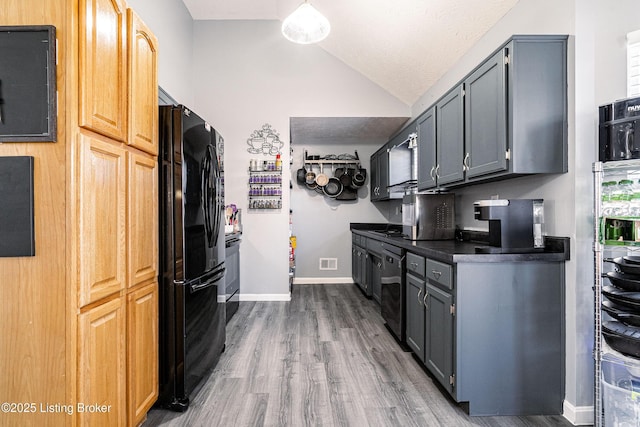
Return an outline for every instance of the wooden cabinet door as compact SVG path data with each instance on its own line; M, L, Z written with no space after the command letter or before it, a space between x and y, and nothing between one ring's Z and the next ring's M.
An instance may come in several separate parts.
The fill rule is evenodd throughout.
M425 287L424 281L407 274L406 276L406 342L420 360L424 361L425 324L425 309L423 302Z
M436 108L432 107L417 119L417 124L418 144L417 148L418 162L418 180L417 184L419 190L425 190L436 186L436 175L435 170L437 165L436 152Z
M426 307L425 340L425 364L430 371L449 392L453 393L453 356L454 352L453 347L453 314L451 313L453 301L452 295L432 285L427 283L426 288L427 295L425 309Z
M129 129L128 144L156 156L158 152L158 94L157 71L158 44L155 36L132 10L128 8L127 13L128 59L129 103Z
M506 104L506 93L505 52L501 50L486 61L465 80L465 163L467 179L507 169L506 153L507 149Z
M148 411L157 399L158 393L158 298L158 282L154 282L132 292L127 297L127 381L129 425L134 427L144 420Z
M128 194L128 226L127 230L128 266L128 287L132 287L145 281L157 279L158 270L158 182L157 163L155 158L132 151L129 153Z
M125 288L126 272L126 187L126 151L121 145L111 143L101 138L78 134L78 153L76 185L77 201L77 228L78 266L80 283L79 296L80 306L84 306Z
M79 67L80 99L79 114L80 126L87 128L120 141L125 141L127 134L127 86L125 6L123 0L80 0L79 29Z
M461 84L444 96L441 101L436 104L436 117L437 153L438 165L436 169L437 180L439 185L457 182L464 180L463 163L464 151L463 92L463 85Z
M98 405L99 412L91 412L88 407L83 411L79 408L73 408L78 417L77 426L126 426L126 395L125 384L126 380L125 361L126 354L125 345L126 320L124 310L124 298L120 297L109 301L79 315L78 328L78 384L76 404Z

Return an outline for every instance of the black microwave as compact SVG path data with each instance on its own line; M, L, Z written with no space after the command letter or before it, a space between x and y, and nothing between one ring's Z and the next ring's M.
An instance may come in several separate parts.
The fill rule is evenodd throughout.
M603 162L608 161L635 159L640 159L640 97L635 97L616 101L599 107L599 160ZM636 138L636 130L638 130L638 137Z

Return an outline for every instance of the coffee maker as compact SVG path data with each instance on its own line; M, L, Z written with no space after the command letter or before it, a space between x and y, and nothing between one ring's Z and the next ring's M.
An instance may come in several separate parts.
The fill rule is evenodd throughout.
M542 199L497 199L495 200L482 200L474 202L474 218L478 220L484 220L489 222L489 238L487 247L476 247L476 253L526 253L544 251L543 227L544 223L544 203Z

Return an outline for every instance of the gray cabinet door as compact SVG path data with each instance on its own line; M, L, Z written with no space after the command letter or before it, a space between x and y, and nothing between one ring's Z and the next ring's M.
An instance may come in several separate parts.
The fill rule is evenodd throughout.
M506 156L507 146L506 109L505 50L503 49L490 58L465 79L465 151L464 162L467 178L471 178L508 169Z
M423 304L423 300L425 289L425 282L411 275L406 274L406 340L407 344L413 351L420 360L424 362L425 325L425 307Z
M386 146L381 151L378 157L378 166L379 188L379 200L388 200L390 195L388 187L389 179L389 173L388 169L389 165L388 158L388 154Z
M425 364L430 371L439 381L448 392L453 393L453 386L451 379L453 372L452 368L453 364L453 315L451 311L453 300L452 295L428 283L427 282L426 288L427 295L426 302L425 343Z
M435 187L437 183L436 180L435 169L437 165L436 150L436 106L432 107L417 119L417 123L418 145L417 149L418 161L418 183L417 181L418 190L423 190Z
M463 84L460 84L444 96L436 105L436 131L438 147L437 152L438 164L436 170L438 185L448 184L464 180L463 163L464 144L463 99Z
M388 155L386 145L371 156L370 170L370 195L371 201L387 200L389 198L388 183Z
M370 201L376 201L379 199L378 192L379 185L378 160L379 156L378 155L379 151L370 156L370 169L369 173L370 177Z
M352 269L352 278L354 282L354 283L358 284L358 274L357 274L359 266L357 252L357 247L354 245L352 245L352 261L351 265Z
M370 291L369 281L367 269L368 263L367 265L368 254L367 250L360 248L361 254L359 261L360 286L367 296L371 296Z

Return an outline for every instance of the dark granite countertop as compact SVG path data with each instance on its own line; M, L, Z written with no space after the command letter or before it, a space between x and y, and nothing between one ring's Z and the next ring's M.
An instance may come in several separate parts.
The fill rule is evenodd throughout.
M463 232L458 234L463 240L410 241L400 236L389 236L384 234L389 230L398 230L402 227L398 225L359 223L351 223L350 229L353 233L377 240L394 246L403 248L413 253L426 257L448 263L474 262L525 262L529 261L550 262L563 262L569 260L569 238L563 237L545 237L545 252L539 252L511 254L496 253L488 254L476 253L476 247L486 247L489 246L478 241L465 240L467 239L482 239L483 232Z

